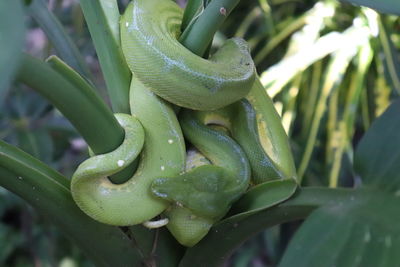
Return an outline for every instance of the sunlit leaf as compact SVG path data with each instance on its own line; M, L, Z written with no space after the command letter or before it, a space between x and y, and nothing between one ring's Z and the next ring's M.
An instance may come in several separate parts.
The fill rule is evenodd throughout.
M390 37L393 30L387 24L386 26L386 21L384 17L381 17L378 19L379 23L379 38L382 48L384 55L383 61L387 78L393 89L397 91L398 94L400 94L400 56L396 49L394 44Z

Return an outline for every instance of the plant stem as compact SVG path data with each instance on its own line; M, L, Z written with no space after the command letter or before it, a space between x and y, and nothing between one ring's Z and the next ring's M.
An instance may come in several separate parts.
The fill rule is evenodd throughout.
M113 150L121 144L124 136L124 131L117 121L112 113L99 96L87 86L78 86L72 83L56 71L52 69L49 65L29 55L25 54L17 76L18 80L26 84L34 89L50 101L74 126L86 141L95 154L102 154Z
M238 4L240 0L215 0L210 2L203 12L194 23L183 32L179 41L187 48L197 55L202 56L204 55L216 32L234 8Z
M188 27L191 22L195 17L196 16L203 5L203 0L188 0L188 1L185 8L184 13L182 20L181 27L182 31L183 31Z
M85 92L95 92L94 88L84 79L76 72L60 59L56 56L52 56L46 61L52 68L54 70L60 74L80 91ZM112 182L117 183L122 183L126 181L131 178L136 168L139 160L135 160L134 162L119 172L109 177ZM96 153L92 147L92 151L96 154L101 154L107 152L107 150L103 152ZM109 138L113 138L111 135ZM115 147L111 150L113 150L117 147ZM96 132L95 130L91 132ZM121 143L120 141L118 145Z

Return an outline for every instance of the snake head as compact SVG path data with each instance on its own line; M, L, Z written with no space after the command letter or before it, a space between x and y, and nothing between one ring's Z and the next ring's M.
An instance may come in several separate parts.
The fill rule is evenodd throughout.
M227 212L234 201L236 201L243 193L243 187L237 183L235 175L220 167L212 165L205 165L194 169L177 177L159 178L154 181L151 187L152 191L156 196L182 206L190 210L196 215L215 219L223 217Z

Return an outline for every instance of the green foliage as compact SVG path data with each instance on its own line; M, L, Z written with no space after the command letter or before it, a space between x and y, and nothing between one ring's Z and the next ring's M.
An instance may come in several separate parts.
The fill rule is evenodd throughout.
M398 1L394 0L382 0L378 1L370 0L344 0L356 5L360 5L369 7L375 9L379 11L384 12L391 14L395 14L400 15L400 4Z
M398 163L400 159L400 139L397 133L400 129L400 121L398 117L400 110L400 104L399 100L395 100L391 105L371 126L360 142L355 153L355 171L361 176L363 185L371 186L379 188L382 190L394 193L400 189L400 167Z
M326 205L315 211L300 228L291 242L279 266L320 266L322 261L328 265L345 266L395 266L399 261L398 249L400 245L400 229L395 222L399 219L398 207L399 203L398 192L400 176L398 174L400 170L399 163L399 146L400 141L396 133L400 130L399 110L400 103L397 99L372 125L358 145L355 155L355 170L362 178L362 186L350 195L337 202Z
M244 37L249 43L262 82L274 102L290 140L298 171L303 188L297 190L294 181L279 181L257 186L245 194L199 244L189 249L180 247L165 229L158 231L145 229L141 226L119 229L97 224L87 219L73 204L68 192L68 180L59 174L52 175L63 181L63 190L44 174L54 171L24 153L1 143L0 152L0 197L0 266L29 266L34 261L46 266L64 265L92 266L86 255L92 255L90 260L100 262L102 257L115 262L141 261L150 266L156 262L163 266L194 266L218 266L224 264L228 266L321 266L321 262L327 265L345 266L395 266L399 260L396 252L400 248L398 221L399 159L400 102L396 99L400 91L399 34L400 21L398 17L378 14L371 10L333 1L252 0L240 2L216 33L211 52L230 36ZM60 3L50 12L42 0L32 0L28 12L50 40L40 53L45 57L55 53L73 68L54 58L46 63L21 54L24 32L21 1L0 0L0 137L61 172L69 177L86 152L72 143L97 139L98 131L89 129L105 129L105 139L98 139L99 152L114 148L122 136L109 111L95 91L104 94L99 88L105 87L98 68L100 64L114 111L127 111L127 93L130 76L120 50L115 26L118 22L117 9L105 8L106 1L80 1L91 35L91 42L79 4L63 8ZM398 0L350 0L344 2L371 7L384 12L400 15ZM18 78L36 90L55 94L50 103L20 84L11 86L21 59L28 63L19 68ZM191 1L193 9L188 11L186 25L196 23L190 17L202 15L206 1ZM56 100L69 101L72 126L51 104L55 105L64 115L69 113ZM28 175L30 171L35 174L22 187L18 177ZM43 207L48 214L57 214L56 209L63 208L62 216L43 216ZM38 25L28 19L28 34ZM11 190L28 200L29 205L5 189ZM122 250L128 251L123 258L113 258ZM68 240L59 233L60 229L75 242ZM100 63L94 58L93 41ZM119 1L121 11L128 1ZM82 58L91 58L89 68ZM37 213L30 206L37 207L42 213ZM277 206L284 197L293 195ZM33 183L38 192L31 192ZM307 188L320 186L332 188ZM51 225L56 220L57 229ZM76 113L81 107L85 112ZM302 219L305 223L293 222ZM257 234L256 238L244 243Z
M344 197L339 201L318 209L305 221L291 242L279 266L281 267L298 266L316 267L321 265L350 267L357 266L396 266L400 259L398 252L400 244L400 228L395 222L400 219L398 210L399 198L391 194L370 190L359 190L348 197Z
M22 23L23 19L22 5L20 1L7 0L0 2L0 41L1 45L0 54L0 70L1 74L0 85L0 108L4 100L5 95L13 79L21 57L20 52L22 45L24 34L24 24Z

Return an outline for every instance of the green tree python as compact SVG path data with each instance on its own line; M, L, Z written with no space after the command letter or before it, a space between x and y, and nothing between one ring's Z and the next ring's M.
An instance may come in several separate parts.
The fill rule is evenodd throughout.
M286 135L271 100L267 95L255 72L255 67L245 40L237 38L230 39L208 60L193 54L178 42L183 12L174 2L167 0L132 0L121 19L120 29L122 50L133 75L130 91L130 102L131 114L115 114L125 133L124 142L115 150L106 154L93 156L82 163L73 175L71 185L72 195L77 204L86 214L103 223L119 226L140 224L161 226L156 223L148 222L161 214L168 228L178 241L185 246L193 246L205 236L212 225L223 218L230 208L251 186L278 179L295 179L295 170ZM120 171L140 155L139 166L132 178L122 184L113 184L107 177ZM186 157L185 140L197 149L195 156ZM173 105L183 107L177 117Z

